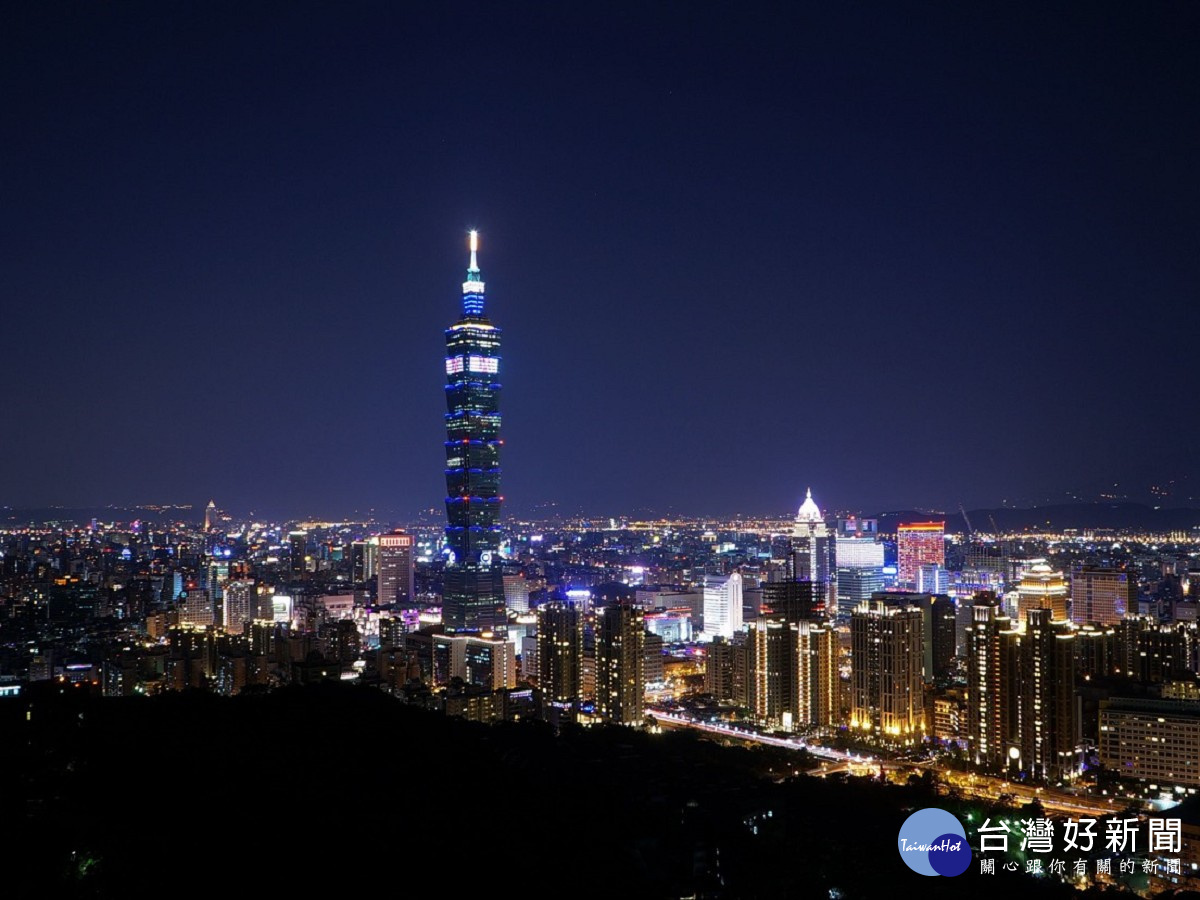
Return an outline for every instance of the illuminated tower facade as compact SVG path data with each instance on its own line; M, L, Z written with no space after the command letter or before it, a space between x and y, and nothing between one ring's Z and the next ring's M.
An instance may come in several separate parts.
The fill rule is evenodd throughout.
M898 581L901 588L916 590L920 566L927 564L933 564L945 568L944 521L930 522L904 523L897 526L897 547Z
M1018 601L1019 617L1022 622L1028 611L1034 609L1048 609L1052 611L1052 620L1063 621L1068 618L1068 605L1069 589L1064 573L1055 571L1042 560L1033 564L1023 575L1018 586Z
M412 536L398 530L377 537L377 601L381 606L399 603L409 603L413 601L415 594L413 555L414 540Z
M641 725L643 720L645 680L645 640L644 611L630 602L622 602L598 608L596 615L595 638L596 672L596 713L606 721L629 725Z
M918 743L923 739L925 731L923 680L923 618L921 609L913 607L890 606L878 601L870 601L859 606L851 615L851 728L873 733L895 742Z
M446 331L446 451L447 513L446 542L449 552L445 573L443 597L443 620L448 632L504 633L506 620L503 582L498 555L501 535L498 520L502 498L499 493L500 466L499 357L501 331L486 318L484 286L477 263L478 235L470 232L470 261L462 291L462 314Z
M794 580L811 582L819 586L822 599L822 610L832 610L836 608L836 575L834 555L835 537L831 532L819 508L813 499L811 489L808 489L793 526L791 559Z
M1071 612L1073 621L1079 624L1089 623L1116 624L1122 621L1127 614L1136 614L1138 607L1138 587L1136 575L1123 569L1083 565L1072 568L1070 589L1071 593Z

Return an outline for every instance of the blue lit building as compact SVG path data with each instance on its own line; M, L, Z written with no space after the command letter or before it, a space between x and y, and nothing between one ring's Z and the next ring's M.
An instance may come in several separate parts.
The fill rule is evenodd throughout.
M447 515L446 538L448 553L443 595L443 620L448 632L504 634L506 621L503 582L498 553L501 537L498 521L502 498L499 494L500 415L498 405L501 331L486 318L484 286L477 263L478 234L470 232L470 264L462 288L462 315L446 332L446 448Z

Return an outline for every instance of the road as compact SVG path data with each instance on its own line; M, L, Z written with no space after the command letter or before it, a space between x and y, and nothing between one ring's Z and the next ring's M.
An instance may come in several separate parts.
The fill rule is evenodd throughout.
M810 773L819 777L844 771L860 772L866 765L878 770L931 770L939 775L939 791L946 792L956 789L959 793L995 803L1005 794L1012 795L1014 805L1023 805L1036 798L1047 812L1063 814L1110 815L1120 811L1127 803L1114 803L1114 799L1081 797L1059 790L1013 783L998 777L974 774L970 775L929 762L897 762L880 760L868 755L858 754L810 744L799 738L782 738L719 722L707 722L657 708L647 708L645 713L664 725L687 728L727 738L795 750L806 750L814 756L835 764Z

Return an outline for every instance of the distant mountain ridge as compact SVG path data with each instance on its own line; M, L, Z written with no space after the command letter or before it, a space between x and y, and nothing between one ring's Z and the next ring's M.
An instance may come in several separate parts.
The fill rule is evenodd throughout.
M1200 508L1181 508L1157 509L1149 505L1130 502L1106 502L1102 503L1061 504L1022 508L969 509L967 515L976 532L991 533L993 524L1003 532L1011 532L1075 529L1111 529L1116 531L1162 533L1200 530ZM140 519L157 525L182 522L198 526L204 519L204 505L145 506L0 508L0 529L51 523L86 527L94 517L99 522L129 523ZM944 520L949 533L965 534L969 530L960 511L935 512L911 510L894 510L876 513L881 533L894 533L897 524L904 522ZM302 521L298 518L268 518L272 521ZM366 521L373 517L342 519L338 521Z
M993 532L993 526L1003 532L1037 531L1075 529L1111 529L1117 531L1161 533L1200 529L1200 508L1157 508L1144 504L1125 502L1058 504L1019 509L1009 507L968 510L967 515L975 532ZM911 511L884 511L877 515L881 532L894 532L898 523L909 522L945 520L947 532L965 534L970 530L961 512L934 513Z

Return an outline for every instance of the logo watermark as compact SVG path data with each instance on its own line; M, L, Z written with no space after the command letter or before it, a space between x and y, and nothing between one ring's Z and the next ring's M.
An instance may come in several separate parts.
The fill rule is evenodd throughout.
M964 827L953 814L938 808L927 808L915 812L906 819L899 832L898 847L902 859L913 871L930 876L957 876L970 866L973 855Z

